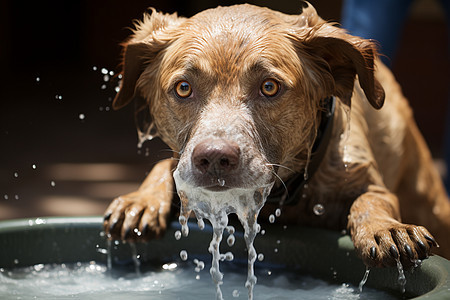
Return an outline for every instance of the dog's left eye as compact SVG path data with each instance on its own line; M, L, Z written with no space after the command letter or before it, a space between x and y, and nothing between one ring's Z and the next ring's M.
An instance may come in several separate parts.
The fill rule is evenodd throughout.
M261 94L267 97L274 97L279 92L280 88L280 86L278 82L274 79L267 79L262 82L260 89Z
M188 98L192 93L192 88L188 81L182 80L183 81L179 81L175 86L175 91L178 97L183 98Z

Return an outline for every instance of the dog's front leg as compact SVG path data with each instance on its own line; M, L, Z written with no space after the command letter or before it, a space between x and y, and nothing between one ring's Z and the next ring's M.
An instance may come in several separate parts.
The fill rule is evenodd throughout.
M396 196L383 187L379 187L375 185L370 185L365 193L359 196L351 206L348 223L348 227L357 252L366 265L379 267L396 265L398 260L406 267L413 266L417 261L417 259L424 259L429 255L431 247L437 245L432 235L422 226L418 226L400 223L399 203Z
M113 201L105 212L104 223L104 229L106 233L112 239L117 239L133 241L136 240L146 240L159 237L163 234L167 226L167 220L170 213L171 203L174 196L174 181L172 176L172 172L176 165L176 160L172 159L167 159L156 164L138 190L129 194L118 197Z

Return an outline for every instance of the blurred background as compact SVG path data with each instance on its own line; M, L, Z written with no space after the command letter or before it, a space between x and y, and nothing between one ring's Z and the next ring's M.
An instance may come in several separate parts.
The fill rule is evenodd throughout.
M171 155L166 146L158 140L146 142L141 150L137 148L137 138L133 117L132 105L120 111L112 111L111 106L116 84L112 78L118 71L121 49L119 45L129 34L133 19L139 19L149 6L165 12L176 12L184 16L190 16L206 8L243 2L236 1L189 0L117 1L38 1L26 2L2 0L0 6L0 219L47 216L100 215L114 197L135 190L156 161ZM444 10L437 0L416 0L409 9L398 43L398 50L388 60L414 110L416 119L435 157L439 159L444 157L444 136L450 79L448 34ZM333 21L341 22L342 0L310 0L322 18ZM299 13L300 2L289 0L247 2L293 14Z

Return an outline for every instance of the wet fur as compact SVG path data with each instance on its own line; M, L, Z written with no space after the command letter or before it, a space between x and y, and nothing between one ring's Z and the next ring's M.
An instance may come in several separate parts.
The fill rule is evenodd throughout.
M338 98L332 138L319 169L309 181L298 204L283 210L280 222L337 229L348 229L358 253L366 264L372 266L393 266L398 258L406 266L413 265L415 260L427 258L431 250L450 258L450 205L438 173L434 168L429 151L413 119L411 110L391 72L378 61L375 42L348 35L344 30L322 20L311 5L305 4L300 15L287 15L267 9L248 5L233 6L208 10L188 19L153 11L137 23L135 32L124 45L123 83L114 103L114 109L122 108L134 98L143 99L161 138L172 150L181 154L174 159L160 162L153 169L139 190L114 200L105 213L105 230L113 238L129 240L149 239L160 236L166 228L174 195L173 171L176 167L195 187L195 177L189 162L193 147L206 138L223 138L238 143L242 152L240 172L227 180L227 188L260 186L275 180L279 186L297 172L302 172L307 164L320 119L321 100L332 95ZM257 93L264 78L275 78L282 83L282 90L276 98L267 100ZM187 77L194 88L193 99L177 100L173 92L174 83ZM318 217L313 212L313 206L322 203L326 212ZM266 205L260 217L265 218L278 207Z

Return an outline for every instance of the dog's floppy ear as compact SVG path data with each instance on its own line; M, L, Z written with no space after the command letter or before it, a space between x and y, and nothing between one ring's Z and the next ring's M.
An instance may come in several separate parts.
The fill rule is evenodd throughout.
M314 65L318 68L316 76L326 73L331 75L333 82L327 86L334 86L334 90L328 92L337 96L345 103L350 106L351 98L356 75L358 75L360 84L369 102L374 108L379 109L384 105L384 90L374 76L374 62L377 55L376 46L372 41L363 39L349 35L342 29L333 26L319 17L314 7L306 1L302 1L301 12L297 17L293 24L298 30L296 35L291 37L298 48L310 54Z
M358 75L360 85L364 92L368 101L374 108L379 109L383 106L385 95L383 88L374 76L374 61L377 54L375 44L368 40L352 38L354 39L353 43L344 38L329 36L319 36L313 35L305 41L309 52L323 60L334 80L334 94L340 98L345 104L350 105L356 75Z
M113 102L113 108L117 110L131 102L131 100L138 96L142 96L136 89L136 84L145 68L154 61L160 51L166 47L171 40L171 36L167 34L169 30L177 26L185 18L181 18L174 14L165 14L157 12L153 9L151 14L144 14L143 20L135 22L135 29L131 38L127 42L123 43L122 78L120 89Z
M136 83L145 67L147 64L146 62L147 58L145 54L151 51L148 43L142 42L138 42L134 43L128 43L124 48L122 78L120 89L115 98L113 102L113 108L117 110L123 107L129 103L134 98L135 94Z

